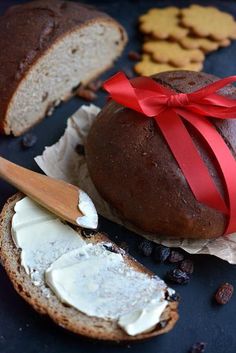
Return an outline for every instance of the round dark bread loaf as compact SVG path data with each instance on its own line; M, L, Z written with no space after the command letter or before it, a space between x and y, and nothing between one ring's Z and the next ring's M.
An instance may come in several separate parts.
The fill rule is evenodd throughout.
M226 216L218 211L198 202L191 191L187 182L154 120L146 118L141 114L124 107L111 100L107 103L98 116L89 133L86 146L86 155L88 167L91 178L102 197L106 200L120 213L121 217L127 220L145 232L162 234L168 236L190 238L213 238L223 234L227 223ZM209 74L186 71L176 71L158 74L154 77L157 82L178 92L189 93L217 80L218 78ZM201 139L189 125L186 125L199 152L222 195L225 197L224 186L209 152ZM236 146L236 122L230 119L226 120L211 119L214 124L235 156ZM221 94L236 98L236 87L228 86L220 91Z

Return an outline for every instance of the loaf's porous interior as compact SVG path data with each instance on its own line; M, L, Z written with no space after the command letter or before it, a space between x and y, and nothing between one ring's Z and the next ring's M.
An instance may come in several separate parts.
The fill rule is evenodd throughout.
M32 125L42 118L56 105L70 96L72 90L80 83L86 83L98 75L109 67L122 50L123 46L123 42L120 29L107 20L99 23L91 23L72 32L59 39L31 68L21 82L10 103L7 113L7 119L11 132L15 135L19 135Z

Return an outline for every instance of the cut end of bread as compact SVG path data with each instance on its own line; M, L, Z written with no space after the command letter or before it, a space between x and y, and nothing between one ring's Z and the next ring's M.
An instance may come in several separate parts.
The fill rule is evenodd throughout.
M0 232L0 258L5 269L17 292L37 311L42 314L48 315L52 320L62 327L75 333L84 336L95 339L102 340L119 342L144 340L169 331L173 328L178 318L177 308L178 304L176 301L169 301L168 304L161 317L161 324L157 324L153 330L134 336L130 336L119 327L117 321L88 316L72 307L65 305L58 299L56 295L52 292L48 295L48 287L38 287L33 284L31 279L22 266L19 266L20 258L20 251L15 245L12 240L11 231L11 221L14 214L14 205L24 196L19 193L10 198L4 207L1 215ZM154 275L131 257L126 254L113 243L114 250L122 253L127 264L136 270L151 276ZM110 241L107 237L100 233L95 234L97 235L85 240L89 243L95 244Z
M30 68L26 73L20 82L11 100L6 113L5 134L20 135L39 121L46 115L51 114L53 109L61 102L73 95L73 91L80 83L85 84L97 77L111 66L114 61L122 52L126 39L122 29L113 21L100 19L99 21L94 21L86 25L66 34L58 39Z

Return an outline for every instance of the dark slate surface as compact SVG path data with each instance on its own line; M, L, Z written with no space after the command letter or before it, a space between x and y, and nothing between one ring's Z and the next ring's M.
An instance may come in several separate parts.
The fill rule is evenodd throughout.
M119 346L87 341L72 334L56 326L52 321L37 314L15 292L3 269L0 266L0 353L86 353L102 353L106 352L115 353L141 353L145 351L149 353L187 353L192 344L197 341L207 341L206 353L234 353L236 349L236 294L225 307L217 306L211 298L220 283L227 281L236 285L236 267L214 257L194 255L190 257L195 261L195 271L189 284L185 286L173 286L180 294L182 299L179 307L180 318L174 330L170 333L143 343ZM41 153L45 146L55 143L62 134L66 125L67 118L84 102L76 97L58 108L52 117L46 119L39 125L32 130L38 137L38 142L34 147L28 150L23 150L21 146L21 138L0 137L0 154L17 163L36 171L40 171L32 158ZM158 1L154 0L138 1L95 1L86 1L96 5L118 19L125 27L129 34L129 43L123 56L117 63L115 69L111 70L106 76L113 73L117 70L130 68L132 64L127 58L127 54L130 49L138 50L140 46L137 34L136 25L137 17L151 7L171 5L187 6L192 1ZM111 238L119 242L124 240L130 244L130 253L162 277L171 266L155 264L151 259L141 257L138 253L137 248L139 237L100 217L100 229L110 234ZM218 50L207 57L204 68L205 71L221 77L236 74L236 40L230 47ZM214 5L235 15L236 17L236 3L232 1L195 1L202 4ZM6 199L15 192L14 188L0 180L0 208L4 203ZM1 14L8 6L22 2L16 0L9 1L1 0L0 5ZM105 99L105 94L101 93L96 103L102 106Z

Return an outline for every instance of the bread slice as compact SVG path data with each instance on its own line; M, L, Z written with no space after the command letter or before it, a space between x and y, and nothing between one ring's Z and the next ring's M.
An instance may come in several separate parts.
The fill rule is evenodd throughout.
M170 301L161 317L162 323L165 322L165 326L161 325L157 325L151 332L144 333L134 336L129 336L117 325L116 321L97 318L88 316L81 312L60 302L56 296L52 293L49 298L45 297L42 292L42 288L34 286L30 278L26 273L24 269L20 264L20 252L13 243L11 235L11 221L14 214L14 205L24 196L18 192L8 200L2 211L0 225L0 256L2 264L14 286L15 290L39 313L47 315L59 325L77 334L91 338L109 341L130 341L143 340L167 332L172 329L178 318L177 308L178 304L176 301ZM139 271L147 274L151 276L152 273L130 256L123 252L124 259L129 265ZM109 240L105 235L98 233L92 237L86 239L87 243L97 243ZM114 243L114 248L118 251L122 251L117 247Z
M120 55L127 40L126 32L117 22L107 15L90 6L73 2L57 0L35 0L35 1L11 7L0 20L0 130L6 134L20 135L39 121L61 101L68 99L73 93L73 89L81 83L85 84L92 80L110 67L115 59Z

